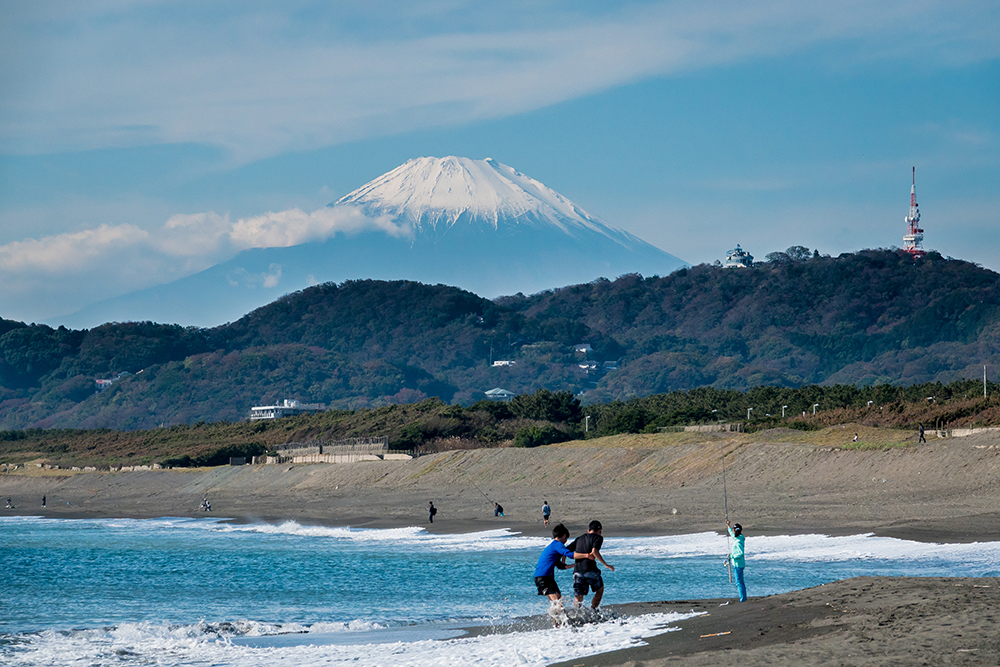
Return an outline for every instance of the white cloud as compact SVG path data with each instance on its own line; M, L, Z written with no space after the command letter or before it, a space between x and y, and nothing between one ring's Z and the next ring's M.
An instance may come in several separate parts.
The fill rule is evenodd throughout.
M272 212L235 222L228 236L235 245L242 248L259 247L286 247L329 238L338 232L349 234L376 229L394 237L409 236L413 230L398 226L384 218L372 219L365 216L357 209L341 206L323 208L311 213L306 213L297 208L276 213Z
M0 275L28 271L53 274L63 274L72 272L100 270L102 262L113 261L114 256L146 241L149 237L148 232L131 225L108 226L103 224L97 228L35 239L30 238L0 246Z
M353 2L304 7L290 2L280 10L262 10L257 4L69 3L56 13L42 3L0 4L0 89L0 142L17 151L38 152L159 143L194 142L226 147L240 160L421 128L519 113L646 78L741 61L791 54L830 43L851 43L851 58L923 58L932 63L966 62L994 58L1000 53L1000 7L994 3L959 3L947 0L817 3L782 0L702 2L698 0L614 4L513 2L502 11L481 2L435 3L430 11L401 2L382 2L375 8Z
M159 228L147 231L132 225L101 225L97 228L12 242L0 247L0 317L30 319L41 319L74 311L90 302L181 278L219 263L248 248L284 247L328 239L338 234L354 234L366 231L378 231L397 237L412 234L412 229L397 226L387 219L370 219L351 207L324 208L311 213L295 209L231 221L228 216L212 212L173 215ZM234 273L228 277L235 284L265 288L278 286L282 267L275 265L263 274Z

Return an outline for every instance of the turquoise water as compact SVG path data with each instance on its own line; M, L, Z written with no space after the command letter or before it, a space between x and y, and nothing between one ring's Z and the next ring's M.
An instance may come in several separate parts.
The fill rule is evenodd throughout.
M516 617L544 613L546 605L535 593L532 578L535 561L548 540L496 530L464 535L430 535L418 527L387 530L357 530L284 524L234 525L216 519L70 520L15 517L0 519L0 541L5 567L0 626L0 662L7 664L42 664L58 655L75 655L73 664L130 664L132 656L114 651L103 657L104 647L130 641L179 653L176 661L157 659L159 664L188 664L190 651L212 653L210 664L272 664L275 659L236 651L234 639L292 632L309 634L315 643L331 645L330 634L348 632L352 644L379 641L390 629L405 629L415 641L428 637L430 629L477 623L503 624ZM1000 544L932 545L861 535L837 538L816 535L757 537L747 537L747 583L750 596L769 595L858 575L935 576L1000 576ZM727 538L714 533L650 538L617 538L607 529L603 555L617 570L605 573L605 605L633 601L732 597L735 593L721 560L727 549ZM565 596L571 591L571 574L556 573ZM405 648L391 664L405 664L409 643L392 637ZM289 664L309 662L290 646ZM147 660L140 649L133 662ZM123 633L146 639L120 639Z

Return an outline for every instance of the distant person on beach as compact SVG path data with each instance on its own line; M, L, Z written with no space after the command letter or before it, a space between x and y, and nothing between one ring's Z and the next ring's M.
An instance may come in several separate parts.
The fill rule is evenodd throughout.
M544 499L542 509L543 526L547 528L551 512L551 509L546 500Z
M504 510L502 506L498 503L494 502L495 509L494 516L504 517Z
M858 433L855 433L853 438L852 442L858 442L859 438Z
M12 506L12 502L10 497L8 497L6 501L6 508L9 509L13 508Z
M47 507L46 506L46 497L44 494L42 499L41 506L43 508Z
M593 590L594 596L591 602L592 609L597 610L603 596L604 584L600 570L595 563L599 562L613 572L615 568L606 562L600 554L600 550L603 544L602 525L600 521L592 520L588 526L588 532L578 538L568 547L574 551L574 586L575 606L581 606L587 593Z
M745 559L745 538L742 532L742 526L738 523L730 526L730 522L727 518L726 525L730 536L734 538L734 543L730 552L726 559L731 562L735 572L740 602L745 602L747 598L746 588L744 579Z
M926 443L925 436L925 430L923 425L919 423L918 438L918 443Z
M565 562L565 558L574 558L574 552L567 548L565 544L570 535L564 524L558 524L552 530L553 540L543 551L538 561L534 574L534 578L538 594L547 596L551 600L550 612L557 627L565 620L565 612L560 601L562 596L554 576L555 569L569 569Z
M433 523L433 519L437 512L437 508L434 505L432 501L429 501L428 506L428 519L430 523Z

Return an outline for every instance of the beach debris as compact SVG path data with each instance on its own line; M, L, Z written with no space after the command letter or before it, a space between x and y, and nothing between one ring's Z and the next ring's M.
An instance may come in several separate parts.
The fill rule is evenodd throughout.
M679 513L677 508L672 508L672 514L675 515Z
M714 637L718 636L722 636L731 634L732 631L725 631L723 632L713 633L702 635L700 635L700 638Z

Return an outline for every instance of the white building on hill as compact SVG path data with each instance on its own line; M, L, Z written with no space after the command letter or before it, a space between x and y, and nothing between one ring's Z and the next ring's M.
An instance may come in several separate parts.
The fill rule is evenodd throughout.
M250 420L253 421L267 419L277 419L286 416L305 414L313 414L325 411L326 406L322 404L304 404L294 400L284 399L280 405L256 406L252 407L250 413Z

